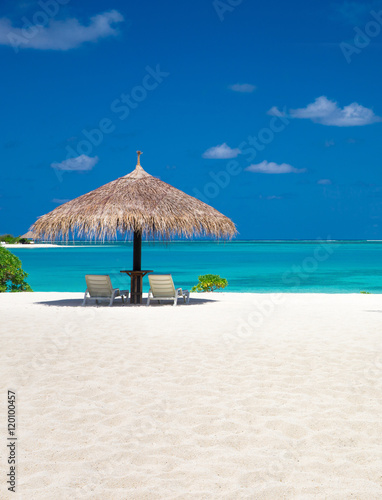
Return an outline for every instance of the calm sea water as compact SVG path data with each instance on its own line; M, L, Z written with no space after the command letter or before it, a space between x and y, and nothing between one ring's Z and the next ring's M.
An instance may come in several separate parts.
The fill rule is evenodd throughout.
M184 242L143 244L142 269L151 269L158 273L172 273L176 286L190 287L197 283L198 275L210 273L219 274L229 281L227 292L300 292L355 293L362 291L382 293L382 242L329 242L324 244L317 241L309 242L268 242L238 241L225 243L195 242ZM118 271L132 268L132 243L85 245L79 243L73 246L41 249L16 249L12 250L22 261L23 267L29 274L28 281L35 291L65 291L82 292L86 289L84 274L109 274L115 287L129 287L129 278ZM147 276L144 280L144 292L148 291Z

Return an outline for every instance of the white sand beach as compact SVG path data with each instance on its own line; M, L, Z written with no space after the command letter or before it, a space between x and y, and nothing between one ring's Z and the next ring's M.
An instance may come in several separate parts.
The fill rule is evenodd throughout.
M271 499L382 499L382 295L270 294L194 294L190 306L79 307L81 294L61 293L0 294L0 349L1 413L0 438L3 451L0 498L39 499ZM14 389L17 395L18 478L17 495L8 494L5 483L6 389Z
M15 248L19 249L20 248L24 249L41 248L59 248L63 246L61 245L56 245L53 243L32 243L24 245L20 243L6 243L5 245L1 245L2 247L7 248ZM69 245L65 245L65 248L70 246Z
M62 248L63 246L66 248L78 248L79 244L78 246L72 245L60 245L48 243L40 243L22 244L17 243L13 244L5 244L1 245L5 248L12 249L35 249L40 248L38 249L45 248Z

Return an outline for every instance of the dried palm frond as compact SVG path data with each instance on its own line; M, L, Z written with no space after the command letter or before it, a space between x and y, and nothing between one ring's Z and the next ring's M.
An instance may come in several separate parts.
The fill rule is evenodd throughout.
M237 232L234 223L227 217L203 202L150 175L142 169L138 161L136 169L130 173L66 203L39 218L30 228L35 238L49 240L61 238L67 239L70 235L92 239L115 239L120 235L140 231L144 237L170 239L175 236L185 237L198 236L221 238L232 238Z

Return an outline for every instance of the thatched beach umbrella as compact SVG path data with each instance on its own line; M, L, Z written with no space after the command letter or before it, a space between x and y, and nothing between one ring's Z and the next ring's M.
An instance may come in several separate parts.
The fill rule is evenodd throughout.
M133 271L141 271L141 237L169 239L175 236L185 237L202 236L227 239L232 237L237 233L234 223L228 218L210 206L195 198L148 174L140 165L140 153L138 150L138 162L134 171L58 207L49 213L40 217L31 228L36 238L43 238L50 241L59 238L69 239L70 234L97 240L115 239L121 234L134 233L133 260Z
M32 240L36 239L35 234L31 231L29 230L28 232L21 236L19 237L22 238Z

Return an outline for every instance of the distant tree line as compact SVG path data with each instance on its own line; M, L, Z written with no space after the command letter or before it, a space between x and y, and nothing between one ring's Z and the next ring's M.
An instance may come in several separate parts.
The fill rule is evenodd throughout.
M4 242L10 244L20 243L21 244L30 244L30 240L28 238L24 238L20 237L21 236L16 237L10 234L3 234L5 235L0 235L0 242Z

